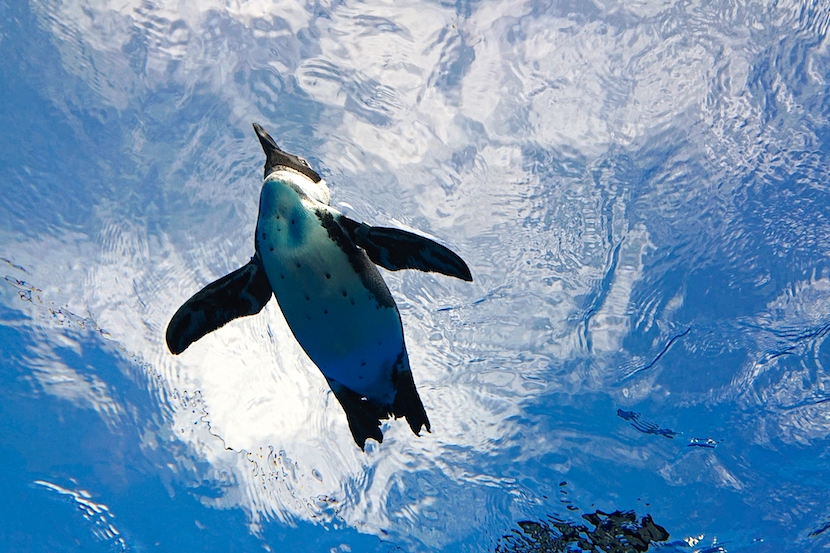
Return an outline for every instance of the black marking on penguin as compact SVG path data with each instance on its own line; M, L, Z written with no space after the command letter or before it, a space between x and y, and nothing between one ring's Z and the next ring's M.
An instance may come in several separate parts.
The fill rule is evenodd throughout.
M380 275L364 252L357 248L345 232L335 220L331 213L325 210L315 210L316 215L327 232L330 239L334 241L346 255L352 267L358 275L365 289L370 293L370 297L377 302L378 307L382 307L396 309L396 304Z

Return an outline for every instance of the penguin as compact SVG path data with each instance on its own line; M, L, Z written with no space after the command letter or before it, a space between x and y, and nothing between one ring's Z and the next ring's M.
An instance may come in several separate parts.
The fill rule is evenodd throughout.
M344 411L355 443L363 450L368 437L382 443L381 420L404 417L417 436L423 427L431 433L431 425L415 385L406 349L402 323L397 305L375 264L391 271L410 269L439 273L471 282L471 273L465 262L448 248L420 235L393 228L377 227L352 220L330 206L330 192L324 179L301 157L284 152L259 124L252 124L266 156L255 236L255 253L247 264L201 289L177 310L166 329L166 341L171 354L178 355L194 342L236 318L260 313L273 294L297 342L322 373Z

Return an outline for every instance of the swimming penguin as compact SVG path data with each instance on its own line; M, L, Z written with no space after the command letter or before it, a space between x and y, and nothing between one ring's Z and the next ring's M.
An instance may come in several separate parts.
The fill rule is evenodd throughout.
M463 260L448 248L416 234L392 228L374 227L352 220L329 206L330 194L327 185L303 158L284 152L259 124L253 125L266 157L255 238L255 254L246 265L206 286L181 306L167 326L166 341L172 354L182 353L190 344L236 318L259 313L274 294L288 324L299 344L321 371L344 410L355 441L363 450L367 437L382 443L380 420L405 417L412 431L418 436L422 427L432 430L412 377L398 308L375 264L390 270L411 269L440 273L472 282L471 272Z

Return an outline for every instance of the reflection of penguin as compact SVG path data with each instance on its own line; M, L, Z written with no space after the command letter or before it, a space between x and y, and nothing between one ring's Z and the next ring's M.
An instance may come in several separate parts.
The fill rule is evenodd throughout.
M235 318L259 313L274 293L287 322L302 348L320 369L346 413L353 438L362 449L369 436L381 443L380 419L405 417L416 435L424 425L429 432L430 424L411 375L399 311L374 263L390 270L415 269L438 272L471 282L471 273L462 259L448 249L424 237L396 229L371 226L353 221L330 207L328 186L304 159L284 152L258 124L253 125L267 157L255 239L256 253L248 264L212 283L190 298L174 315L167 329L167 345L177 355L192 343Z

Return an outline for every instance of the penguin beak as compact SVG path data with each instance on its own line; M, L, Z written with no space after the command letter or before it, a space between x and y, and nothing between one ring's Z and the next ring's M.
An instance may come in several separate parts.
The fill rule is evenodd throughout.
M266 159L264 177L267 178L270 173L280 167L288 167L297 171L309 177L312 181L316 183L322 180L318 173L313 170L303 158L285 152L279 148L271 136L257 123L253 123L253 127L261 143L263 149L266 155Z
M263 129L263 127L256 123L253 123L254 129L261 143L263 149L266 155L266 157L270 156L271 152L275 150L281 153L282 152L270 135Z

